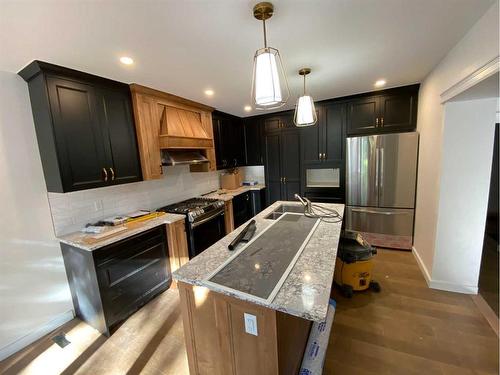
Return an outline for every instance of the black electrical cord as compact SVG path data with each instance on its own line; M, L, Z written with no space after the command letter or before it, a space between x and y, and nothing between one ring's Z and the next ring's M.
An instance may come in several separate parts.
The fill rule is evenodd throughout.
M335 209L328 208L319 206L315 204L311 204L310 212L305 212L305 216L307 217L320 219L325 222L330 223L337 223L342 222L343 218Z

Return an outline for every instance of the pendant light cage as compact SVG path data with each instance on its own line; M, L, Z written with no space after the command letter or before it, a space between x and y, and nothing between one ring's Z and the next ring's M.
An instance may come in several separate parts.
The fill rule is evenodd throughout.
M285 105L290 96L290 93L283 63L279 51L276 49L267 45L266 20L272 17L274 10L273 4L267 2L263 2L255 5L253 10L255 18L263 22L263 26L264 48L258 49L254 56L252 87L252 96L255 108L259 110L267 110L279 108Z
M309 95L306 94L306 77L312 70L308 68L304 68L299 70L299 74L303 76L303 95L298 98L296 105L294 116L294 122L297 127L303 127L312 126L316 124L317 120L317 112L316 112L313 98Z

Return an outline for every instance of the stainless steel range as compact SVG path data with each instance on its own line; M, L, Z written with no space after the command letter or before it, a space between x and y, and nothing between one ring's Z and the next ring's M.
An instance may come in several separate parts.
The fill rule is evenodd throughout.
M157 209L160 211L186 215L186 229L190 259L199 254L218 240L225 236L224 201L207 198L194 198Z

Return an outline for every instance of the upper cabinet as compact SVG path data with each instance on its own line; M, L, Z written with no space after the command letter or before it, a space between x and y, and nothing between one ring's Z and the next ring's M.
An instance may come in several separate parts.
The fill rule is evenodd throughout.
M194 165L190 165L191 172L212 171L216 169L216 160L214 146L214 138L212 126L212 114L213 108L170 94L132 83L131 88L136 128L139 146L140 158L144 180L160 178L162 173L161 149L172 150L194 149L198 150L208 159L209 163Z
M245 143L246 165L250 166L263 165L264 163L262 138L263 134L262 129L262 123L261 119L257 117L258 118L245 118L244 121Z
M141 180L141 174L129 87L125 84L47 63L34 61L18 73L28 84L36 132L48 192L67 192L137 181Z
M348 100L347 119L347 135L360 135L381 133L413 131L416 127L418 93L419 85L413 85L400 88L385 90L379 93L375 92L367 96L365 95Z
M213 112L213 125L215 145L215 149L217 164L217 169L223 169L236 167L246 165L245 156L245 132L243 120L238 117L218 111Z

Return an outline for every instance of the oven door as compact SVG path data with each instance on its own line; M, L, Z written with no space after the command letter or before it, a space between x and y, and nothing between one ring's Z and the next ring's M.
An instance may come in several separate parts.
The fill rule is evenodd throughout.
M190 256L191 258L199 254L216 242L225 236L225 230L224 209L216 212L207 217L201 219L190 224Z

